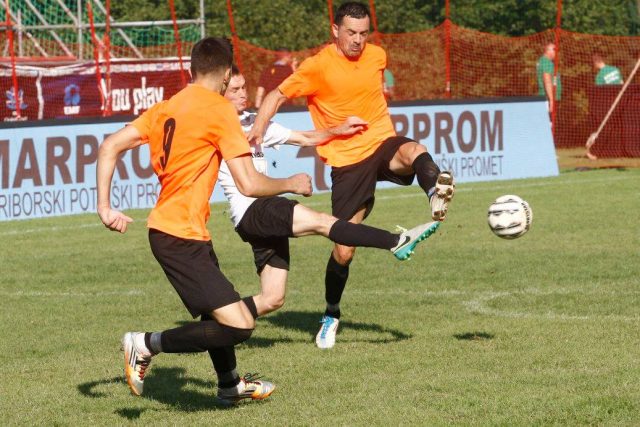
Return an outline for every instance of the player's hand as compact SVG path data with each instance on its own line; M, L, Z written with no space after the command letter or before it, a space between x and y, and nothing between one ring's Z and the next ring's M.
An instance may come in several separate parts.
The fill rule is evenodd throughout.
M246 135L248 142L252 145L261 145L263 142L263 131L259 129L258 128L257 126L253 126L249 132Z
M133 222L133 219L116 210L109 208L98 208L98 214L103 224L112 231L116 231L121 233L125 233L127 229L129 223Z
M368 122L356 116L349 116L342 124L331 129L331 133L335 135L352 135L358 132L364 131L368 125Z
M310 176L304 173L300 173L290 177L292 192L307 197L311 196L313 191L312 180Z

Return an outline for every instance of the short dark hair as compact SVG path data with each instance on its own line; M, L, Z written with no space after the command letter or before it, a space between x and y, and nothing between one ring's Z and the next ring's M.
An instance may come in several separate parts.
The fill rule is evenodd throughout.
M233 47L228 39L219 37L206 37L197 42L192 48L191 57L191 72L194 78L200 75L205 75L210 73L223 72L232 67L233 58Z
M242 75L241 71L239 69L236 64L232 64L231 71L231 76L235 76Z
M352 18L361 19L367 17L371 18L371 16L368 8L365 4L358 2L346 2L338 8L333 22L337 25L341 24L345 16L348 16Z

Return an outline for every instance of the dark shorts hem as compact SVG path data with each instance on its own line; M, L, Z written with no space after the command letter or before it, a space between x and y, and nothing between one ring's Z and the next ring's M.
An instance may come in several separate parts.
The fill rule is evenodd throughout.
M214 310L239 301L240 297L231 283L220 270L218 260L212 246L212 242L186 239L176 237L155 229L149 229L149 241L153 254L157 260L187 309L194 318L203 315L208 315Z
M293 220L294 208L299 202L282 197L257 198L246 211L236 229L243 241L248 242L252 248L257 272L259 275L267 264L276 268L289 270L290 261L289 238L293 236Z
M365 218L369 215L375 202L375 190L377 181L387 181L404 186L411 185L416 174L402 175L396 174L389 169L389 163L401 145L410 142L416 142L409 138L400 136L387 138L371 156L355 164L337 168L333 167L331 172L332 186L332 214L337 218L349 220L363 207L365 207Z

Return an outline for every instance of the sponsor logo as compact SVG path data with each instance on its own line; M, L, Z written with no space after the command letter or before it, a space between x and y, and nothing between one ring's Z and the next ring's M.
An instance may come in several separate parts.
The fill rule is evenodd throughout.
M104 100L111 103L111 108L112 112L131 111L133 107L133 114L137 115L151 107L158 102L163 100L164 90L164 86L146 86L146 77L141 77L141 82L140 87L134 88L118 88L112 89L109 95L106 86L104 78L101 82L100 89L102 91ZM105 104L101 109L105 110Z
M10 90L6 90L6 101L5 101L7 109L12 111L11 117L4 118L5 121L27 120L27 118L24 114L24 110L28 108L28 104L24 103L24 93L21 88L18 92L18 101L16 102L15 94L13 89ZM17 106L19 102L21 117L18 118L17 113Z
M13 111L17 111L17 105L15 97L15 94L13 90L6 90L6 104L7 108ZM20 105L20 111L25 109L29 106L23 100L24 94L21 88L18 92L18 101Z
M64 104L64 115L76 115L80 113L80 103L81 99L80 94L80 88L75 84L70 84L65 87Z

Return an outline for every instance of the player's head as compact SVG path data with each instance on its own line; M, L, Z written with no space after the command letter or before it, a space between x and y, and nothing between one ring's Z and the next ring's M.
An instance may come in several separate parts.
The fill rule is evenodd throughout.
M284 48L278 48L276 51L276 57L278 62L285 64L291 64L293 57L291 53L288 49Z
M233 49L231 44L228 39L216 37L207 37L197 42L193 47L191 54L191 73L194 81L210 77L217 79L222 79L223 85L222 94L228 82L233 59Z
M364 4L357 2L348 2L341 5L337 11L332 29L336 44L339 50L348 58L357 58L361 55L366 43L369 34L370 20L370 14L368 9Z
M556 45L553 43L549 43L545 45L544 51L544 55L551 60L554 60L556 56Z
M604 67L605 65L603 57L600 53L594 53L592 57L593 64L596 69L600 69Z
M233 64L231 73L231 77L226 91L224 97L232 103L236 109L238 113L242 113L247 107L247 96L246 83L245 79L237 67Z

